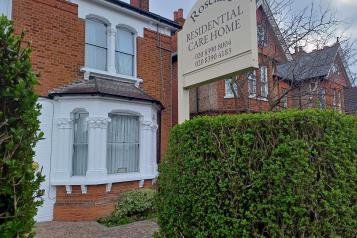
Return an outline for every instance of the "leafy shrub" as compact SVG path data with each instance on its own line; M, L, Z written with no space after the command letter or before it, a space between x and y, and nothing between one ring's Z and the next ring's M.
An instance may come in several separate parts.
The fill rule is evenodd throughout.
M33 72L30 59L31 48L21 48L24 44L24 34L17 36L13 35L14 30L11 22L4 17L0 16L0 237L33 237L32 231L35 223L33 218L38 210L35 208L41 204L41 200L39 199L43 192L39 190L40 184L43 179L39 172L36 172L38 166L33 161L34 153L33 148L42 135L38 133L39 127L39 108L37 105L37 97L34 91L34 86L37 82L36 78Z
M174 128L171 132L168 153L160 168L159 187L157 199L158 219L162 235L169 238L180 237L349 237L357 237L357 118L330 111L307 110L249 115L210 117L199 117Z
M123 193L118 202L117 207L112 216L98 221L108 226L111 226L127 224L131 222L148 219L152 217L155 210L154 207L154 203L155 191L151 189L139 189Z

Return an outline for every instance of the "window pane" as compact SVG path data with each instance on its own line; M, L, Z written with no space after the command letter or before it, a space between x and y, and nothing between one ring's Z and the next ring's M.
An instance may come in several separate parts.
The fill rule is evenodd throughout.
M249 91L249 96L256 96L256 72L254 71L249 73L248 72L248 77L249 85L248 83Z
M10 6L10 1L12 0L0 0L0 16L3 15L8 17L10 16L10 12L8 11L11 11Z
M108 129L108 136L107 159L107 169L109 174L122 173L139 172L139 118L135 116L117 115L114 114L110 115L111 119Z
M88 67L101 70L106 70L107 60L107 50L105 49L90 45L86 45L85 62L86 67Z
M234 92L238 95L238 86L236 82L234 81L236 80L232 81L232 79L226 79L225 81L226 97L234 97ZM233 85L233 89L234 91L233 93L232 89L232 87Z
M118 29L116 40L116 51L132 55L134 55L134 34L124 29Z
M107 48L107 28L105 24L92 20L87 20L86 23L86 43L89 44L104 48Z
M268 96L268 90L269 92L268 83L268 79L267 68L266 66L262 66L260 67L261 81L261 96L265 98Z
M134 56L125 54L124 53L116 52L116 67L117 73L125 75L128 75L133 76L134 74Z
M85 176L87 171L87 167L88 147L88 128L86 119L88 118L88 113L75 113L74 116L74 134L73 157L73 170L72 172L73 176Z

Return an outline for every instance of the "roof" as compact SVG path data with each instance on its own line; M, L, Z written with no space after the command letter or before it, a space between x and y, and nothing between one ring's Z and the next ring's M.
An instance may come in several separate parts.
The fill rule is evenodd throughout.
M317 78L328 76L331 68L334 63L340 47L338 44L331 47L326 47L321 50L316 50L309 53L302 52L293 60L289 62L284 64L278 65L275 75L282 79L297 82L308 79Z
M175 28L180 29L181 29L181 27L178 23L174 21L163 17L157 14L147 11L144 10L133 6L128 3L118 0L105 0L106 2L111 3L118 6L129 10L139 14L150 18L154 20L158 21Z
M77 82L67 85L61 88L49 93L49 98L53 98L56 96L62 96L85 95L93 95L106 96L120 98L128 100L134 100L151 102L157 104L162 107L162 104L157 100L152 97L142 90L138 88L132 83L115 80L99 78L93 78L95 79L77 81Z
M353 88L348 88L344 90L345 104L345 111L348 113L357 113L357 87L351 87Z

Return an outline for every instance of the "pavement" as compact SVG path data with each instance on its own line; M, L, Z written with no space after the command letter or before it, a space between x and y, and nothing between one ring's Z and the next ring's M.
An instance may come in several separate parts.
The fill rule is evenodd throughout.
M131 224L109 228L106 227L96 222L52 222L38 223L36 226L36 238L152 238L153 234L159 229L156 223L152 221L139 221Z

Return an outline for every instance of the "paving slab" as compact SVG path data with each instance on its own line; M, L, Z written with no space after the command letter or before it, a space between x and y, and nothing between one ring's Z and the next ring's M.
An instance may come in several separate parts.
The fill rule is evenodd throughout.
M36 226L36 238L151 238L155 232L159 229L157 224L152 221L142 221L126 225L108 228L96 222L50 222L38 223Z

